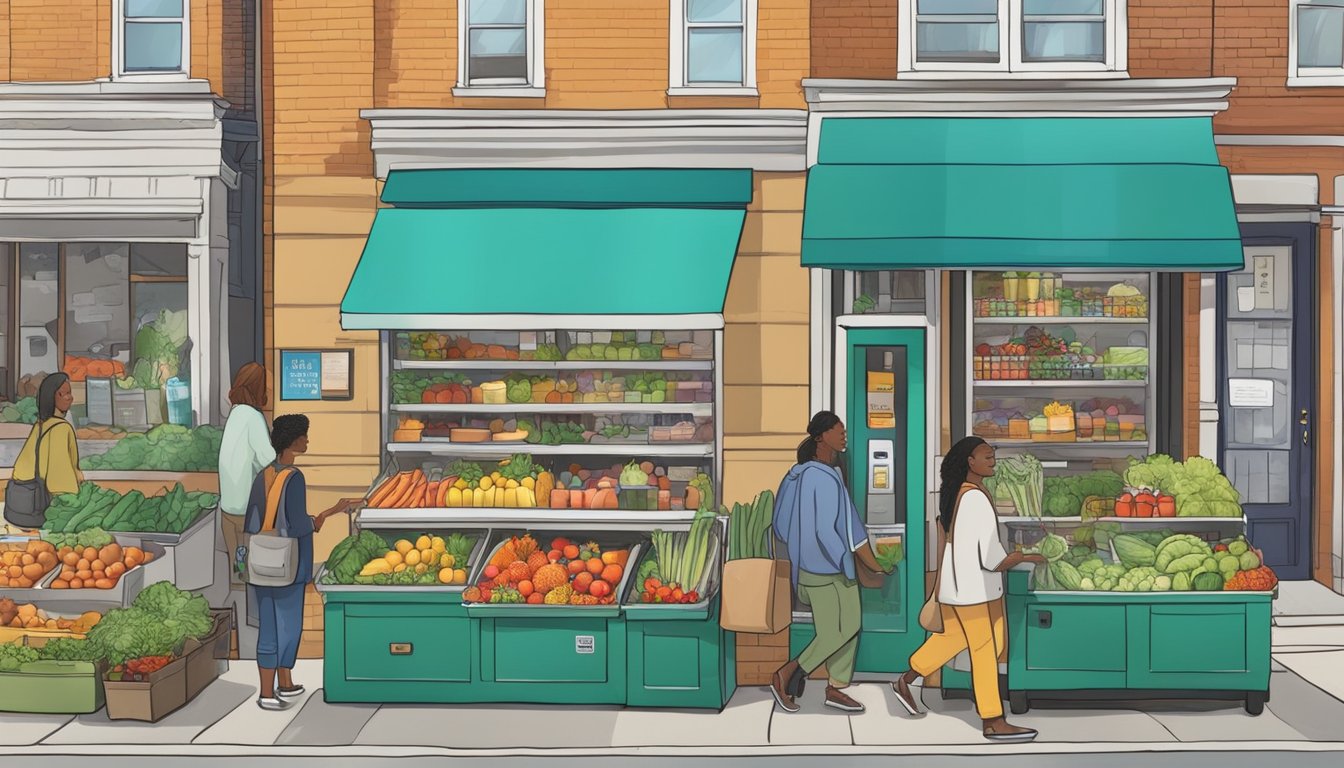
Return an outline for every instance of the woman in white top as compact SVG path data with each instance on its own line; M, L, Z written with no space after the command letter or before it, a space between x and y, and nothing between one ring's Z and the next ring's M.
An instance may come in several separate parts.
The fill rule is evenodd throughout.
M275 461L276 453L272 445L269 427L261 410L268 404L268 374L264 367L256 363L246 363L237 372L229 397L232 406L227 418L221 444L218 466L220 495L221 525L229 567L231 588L242 589L241 552L244 519L255 479L260 472Z
M1002 573L1022 563L1043 563L1041 556L1005 552L1000 540L997 516L984 480L995 473L995 449L977 437L966 437L954 445L942 462L938 520L947 537L939 567L939 600L944 630L931 636L909 659L910 669L892 685L899 702L913 716L921 713L910 687L918 679L940 669L961 652L969 649L973 690L985 738L996 741L1032 741L1037 731L1011 725L1004 718L998 680L998 660L1005 647Z

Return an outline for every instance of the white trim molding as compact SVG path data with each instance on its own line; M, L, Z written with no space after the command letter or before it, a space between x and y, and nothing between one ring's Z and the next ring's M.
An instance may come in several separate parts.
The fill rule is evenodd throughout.
M1128 29L1127 0L1102 0L1104 30L1102 38L1103 56L1102 61L1027 61L1024 53L1025 4L1023 0L998 0L996 12L980 17L962 14L951 16L920 14L917 10L918 0L900 0L898 23L898 70L903 79L957 79L970 77L992 79L1056 79L1127 78ZM926 20L937 25L976 23L992 23L997 25L997 61L918 61L918 25ZM1041 16L1034 19L1041 22L1084 22L1096 20L1097 16Z
M757 40L759 17L758 0L738 0L742 11L741 21L711 25L732 28L741 27L743 36L742 78L740 82L719 84L691 82L687 68L690 28L696 25L688 20L687 9L687 0L668 0L669 8L669 96L705 97L710 96L741 97L757 97Z
M181 0L181 13L177 16L129 19L125 15L125 6L128 0L110 0L113 6L112 19L112 60L109 64L113 79L149 83L179 82L190 79L191 53L191 0ZM181 26L181 47L179 68L174 70L125 71L126 34L125 29L127 23L177 24Z
M1337 87L1344 86L1344 59L1337 66L1327 67L1302 67L1298 65L1299 53L1299 15L1304 6L1311 6L1311 0L1288 0L1288 48L1287 55L1288 69L1286 86L1291 87ZM1344 15L1344 2L1337 5L1319 5L1316 10L1324 11L1332 9Z
M383 180L392 169L473 167L706 168L751 168L758 171L801 171L805 169L808 113L800 110L537 110L373 109L361 111L361 117L371 122L376 175Z
M1325 147L1344 147L1344 135L1264 135L1242 134L1215 134L1215 144L1227 146L1267 146L1300 147L1314 146Z
M481 80L470 78L470 54L469 34L470 0L460 0L457 4L458 52L457 80L452 92L455 97L522 98L545 98L545 0L526 0L525 34L527 65L527 76L525 80L487 79Z
M1236 82L1235 78L1079 80L1068 79L1048 81L967 79L951 80L859 80L805 78L802 83L809 107L813 112L918 113L922 116L953 116L957 117L1066 115L1071 116L1211 116L1228 108L1228 97Z

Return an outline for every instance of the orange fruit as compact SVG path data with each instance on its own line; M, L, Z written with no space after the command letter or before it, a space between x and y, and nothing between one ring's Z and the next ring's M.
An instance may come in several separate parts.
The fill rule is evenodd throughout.
M592 557L586 563L586 567L587 571L595 576L602 573L604 565L599 557Z
M586 566L584 562L579 560L571 560L568 565L568 570L571 575L586 572Z
M538 592L534 592L526 598L527 604L543 604L544 600L544 596Z
M595 581L591 573L585 571L575 576L571 585L575 592L582 594L587 593L591 584Z
M562 551L563 557L573 560L579 557L580 552L577 546L571 544L565 546Z
M623 574L623 570L621 566L617 564L609 564L604 567L601 572L601 579L613 585L619 583Z
M533 584L530 580L524 579L518 582L518 590L521 595L526 598L534 593L534 588Z

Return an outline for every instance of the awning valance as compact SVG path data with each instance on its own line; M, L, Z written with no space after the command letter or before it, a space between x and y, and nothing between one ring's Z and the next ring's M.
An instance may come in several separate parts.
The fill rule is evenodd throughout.
M822 121L818 163L808 172L802 265L837 269L1006 268L1018 267L1140 269L1183 271L1218 271L1242 268L1243 259L1228 170L1219 164L1208 118L829 118Z
M382 198L400 207L380 209L340 308L345 329L573 328L672 329L721 327L724 300L751 192L751 171L639 171L505 170L497 171L395 171L390 174Z

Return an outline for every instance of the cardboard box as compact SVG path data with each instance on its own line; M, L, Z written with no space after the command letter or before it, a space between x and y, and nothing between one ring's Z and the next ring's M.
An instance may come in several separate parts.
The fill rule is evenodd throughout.
M759 634L776 634L790 625L792 617L792 590L790 565L789 561L764 558L748 558L727 561L723 567L721 615L720 623L723 628L735 632Z
M146 682L104 681L108 720L132 720L155 723L185 705L189 699L187 688L187 670L185 658L176 658L162 669L150 675Z

